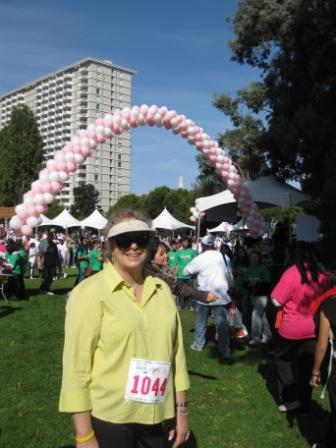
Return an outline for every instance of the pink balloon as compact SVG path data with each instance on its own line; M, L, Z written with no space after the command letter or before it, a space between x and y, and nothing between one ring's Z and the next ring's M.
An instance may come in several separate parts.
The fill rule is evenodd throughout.
M33 185L31 192L32 190L33 195L38 194L42 192L42 190L39 186L35 185L34 187Z
M81 153L84 157L88 156L88 155L90 152L90 148L86 147L87 146L82 146L81 149Z
M94 131L90 131L88 132L88 136L90 139L94 139L95 140L97 136L96 132Z
M39 204L38 203L35 207L35 208L38 213L38 215L39 215L45 211L45 207L43 205Z
M95 140L99 143L105 143L106 139L102 134L97 134L96 138Z
M29 216L38 216L39 213L38 212L35 206L32 206L27 208L27 212Z
M18 217L22 223L25 223L27 218L28 218L29 214L25 211L21 210L23 211L19 211L17 214Z
M132 128L136 128L138 125L137 119L136 119L132 117L131 117L129 122Z
M66 165L69 172L75 172L77 169L77 165L73 162L66 162Z
M62 188L62 184L58 182L54 181L52 182L51 183L51 188L53 193L58 193L60 192Z
M52 190L50 183L45 183L42 188L43 189L43 193L50 193Z
M64 171L66 167L66 163L64 162L58 162L56 165L57 172L58 171Z
M21 231L22 235L27 236L31 236L33 232L32 226L31 228L29 225L24 225L21 227Z
M97 125L101 125L104 126L104 120L102 118L98 118L95 120L95 124Z
M70 146L66 145L63 149L64 154L65 153L69 153L73 151L72 150L73 147L69 145Z
M81 151L81 147L76 145L77 146L73 146L72 151L74 153L80 153ZM87 138L88 142L89 144L89 141Z

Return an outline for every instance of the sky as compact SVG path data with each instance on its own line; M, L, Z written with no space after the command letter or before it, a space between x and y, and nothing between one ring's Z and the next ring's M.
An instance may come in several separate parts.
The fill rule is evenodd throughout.
M133 105L154 104L175 110L193 120L213 138L232 126L228 118L214 108L212 104L214 94L222 92L232 93L260 77L258 72L244 65L240 65L230 59L232 55L228 43L233 37L232 25L226 19L233 16L237 6L235 0L174 0L164 1L142 0L103 0L99 2L70 0L44 1L0 0L0 95L84 57L112 60L115 64L134 69L136 73L133 79ZM183 139L164 129L148 128L133 129L132 138L132 192L137 194L146 193L162 184L177 189L178 177L183 175L186 189L190 187L197 177L196 149Z

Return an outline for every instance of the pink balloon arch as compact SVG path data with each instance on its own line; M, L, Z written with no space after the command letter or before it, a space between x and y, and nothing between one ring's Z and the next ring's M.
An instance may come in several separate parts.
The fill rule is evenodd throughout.
M163 127L183 137L201 153L215 169L218 176L233 194L243 217L250 230L251 235L255 237L264 234L264 223L257 206L254 202L248 187L224 149L220 148L217 142L213 140L193 121L178 113L174 110L169 110L165 107L143 105L123 108L96 120L86 128L73 135L68 143L60 150L55 153L54 158L47 161L46 167L39 172L39 179L31 183L31 189L23 195L23 202L15 207L16 214L10 221L10 227L26 236L32 235L34 228L42 222L41 214L45 212L70 176L86 158L91 156L97 145L103 143L115 135L119 135L131 128L145 125ZM196 219L197 213L193 212L192 220Z

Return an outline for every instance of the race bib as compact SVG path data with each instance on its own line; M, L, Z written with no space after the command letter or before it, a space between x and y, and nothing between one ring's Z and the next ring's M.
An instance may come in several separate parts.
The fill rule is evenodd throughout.
M167 362L148 360L136 358L132 358L130 364L125 396L125 400L129 400L152 404L161 403L165 401L167 387L170 373L171 363Z

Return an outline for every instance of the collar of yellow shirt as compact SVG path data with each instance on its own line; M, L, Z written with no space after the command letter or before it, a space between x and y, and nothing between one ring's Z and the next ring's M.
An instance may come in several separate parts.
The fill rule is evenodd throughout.
M149 300L155 294L157 290L162 289L163 285L163 281L158 278L150 276L146 276L144 282L141 301L138 302L134 293L132 286L127 283L121 276L110 261L104 263L103 271L103 275L104 281L108 287L113 293L119 290L125 292L130 299L135 302L141 307L144 307Z

